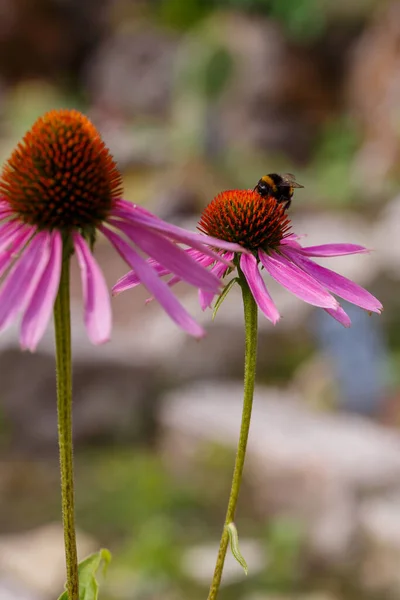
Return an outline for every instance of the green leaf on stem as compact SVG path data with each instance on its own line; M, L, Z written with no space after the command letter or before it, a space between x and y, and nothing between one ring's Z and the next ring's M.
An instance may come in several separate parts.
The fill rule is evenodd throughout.
M240 282L238 278L232 278L224 288L215 303L212 315L212 320L214 320L219 309L222 303L225 299L231 289L236 282Z
M233 555L238 562L243 568L246 575L248 575L248 567L246 561L240 551L239 546L239 541L237 529L234 523L232 522L225 526L225 528L228 532L229 538L231 551Z
M105 575L109 564L111 560L111 554L108 550L103 548L97 552L90 555L81 562L78 567L79 577L79 600L98 600L98 596L99 586L96 577L97 572L102 564L102 570L103 576ZM57 600L68 600L68 594L65 590Z

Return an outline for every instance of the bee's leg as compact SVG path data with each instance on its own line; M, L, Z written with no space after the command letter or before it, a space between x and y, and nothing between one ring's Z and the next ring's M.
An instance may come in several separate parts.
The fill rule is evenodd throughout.
M285 210L288 210L291 204L291 199L286 199Z

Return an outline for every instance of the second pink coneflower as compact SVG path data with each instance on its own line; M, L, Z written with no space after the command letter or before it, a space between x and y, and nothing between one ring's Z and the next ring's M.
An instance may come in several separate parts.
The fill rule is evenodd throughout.
M314 262L313 257L330 257L369 252L361 245L337 243L304 247L300 245L298 236L291 231L291 223L284 207L272 197L263 198L256 192L249 190L228 190L217 195L202 213L198 228L205 234L219 239L221 244L229 242L238 244L243 252L226 251L222 245L215 245L221 257L234 262L242 271L259 308L274 325L280 320L280 313L273 300L262 275L263 271L300 299L312 305L322 308L344 326L350 326L351 321L335 297L339 297L368 311L380 313L383 306L372 294L352 281L337 273ZM200 251L192 250L188 253L203 265L210 267L210 272L221 279L232 272L231 268ZM137 273L131 272L119 280L113 289L115 294L140 283ZM203 309L210 307L215 296L213 291L199 290L200 302ZM160 275L171 275L170 271L153 262ZM179 282L179 277L172 277L171 284Z

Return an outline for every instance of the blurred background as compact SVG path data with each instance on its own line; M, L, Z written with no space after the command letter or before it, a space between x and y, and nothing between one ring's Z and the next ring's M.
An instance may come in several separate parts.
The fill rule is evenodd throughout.
M143 204L163 218L194 230L201 211L219 190L253 187L264 173L293 172L305 188L296 192L291 210L295 232L308 234L307 244L347 241L367 245L373 254L331 259L331 267L375 292L386 308L381 318L346 305L354 325L350 331L271 284L271 292L283 317L275 328L260 316L258 384L245 476L236 520L249 577L229 558L220 600L375 600L400 598L400 19L400 1L391 0L0 0L0 159L2 163L37 116L52 108L73 107L87 113L100 130L124 174L125 198ZM145 305L146 290L136 289L113 300L115 326L112 342L101 348L90 348L83 331L80 283L76 267L73 273L73 331L77 517L81 557L105 545L115 556L100 592L103 600L205 600L226 508L240 419L244 341L240 293L232 291L212 323L211 312L201 314L193 288L176 289L186 306L206 326L208 337L197 343L176 328L155 302ZM15 329L0 338L0 600L52 600L63 590L64 566L59 497L53 334L51 329L35 355L20 352ZM95 251L111 285L127 270L110 246L99 240Z

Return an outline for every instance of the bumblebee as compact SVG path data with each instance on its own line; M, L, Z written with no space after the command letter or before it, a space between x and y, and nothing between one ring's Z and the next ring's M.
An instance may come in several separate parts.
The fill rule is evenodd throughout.
M290 206L295 188L303 188L304 186L296 182L294 174L286 173L281 175L279 174L273 173L264 176L260 179L254 189L260 196L265 197L273 196L279 203L283 203L285 206L287 210Z

